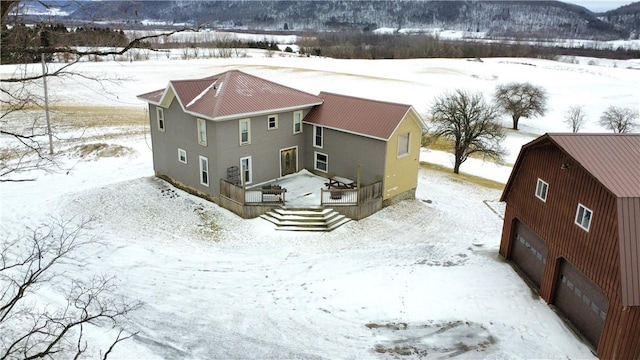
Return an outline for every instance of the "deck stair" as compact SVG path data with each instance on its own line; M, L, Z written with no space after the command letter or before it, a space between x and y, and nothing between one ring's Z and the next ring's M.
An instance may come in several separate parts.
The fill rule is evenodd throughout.
M300 231L330 231L352 220L332 209L321 207L293 207L283 206L272 210L260 216L262 218L275 224L277 230Z

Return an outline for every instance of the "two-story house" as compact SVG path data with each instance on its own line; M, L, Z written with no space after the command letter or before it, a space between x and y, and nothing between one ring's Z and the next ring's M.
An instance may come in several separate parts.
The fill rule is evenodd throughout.
M238 210L231 204L226 181L245 189L306 169L317 175L357 180L360 188L377 182L382 184L378 208L403 199L414 198L417 181L420 143L424 122L411 106L327 93L313 95L236 70L232 70L201 79L169 81L168 87L137 96L149 104L154 168L156 175L187 191L220 204L245 217L257 216L266 209L250 212ZM235 202L246 206L245 200L236 198Z
M544 300L553 305L559 312L596 352L601 359L640 359L640 134L546 134L523 146L502 196L506 209L500 251L533 286Z

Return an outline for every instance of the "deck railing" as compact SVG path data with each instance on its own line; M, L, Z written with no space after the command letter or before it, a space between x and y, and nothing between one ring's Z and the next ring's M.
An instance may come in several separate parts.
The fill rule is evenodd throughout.
M246 203L245 196L245 189L242 187L234 184L223 179L220 179L220 194L238 203L243 205Z
M285 205L286 189L268 188L248 190L220 178L220 205L245 218L254 218L279 205ZM382 208L382 198L383 192L382 181L354 189L344 189L334 188L326 190L321 188L321 205L332 207L347 217L358 220L371 215Z
M265 204L285 204L285 199L286 189L274 188L271 187L267 188L247 190L240 186L234 184L223 179L220 179L220 194L242 205L252 205L256 204L260 205Z
M380 181L375 183L354 189L343 189L339 188L321 189L321 205L355 205L362 204L370 200L382 197L382 182Z

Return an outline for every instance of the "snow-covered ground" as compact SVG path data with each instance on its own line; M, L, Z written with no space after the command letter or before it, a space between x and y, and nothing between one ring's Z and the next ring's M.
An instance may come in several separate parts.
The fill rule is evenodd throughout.
M117 276L118 287L115 294L142 301L144 306L128 316L127 331L139 333L118 345L111 359L303 358L308 359L347 359L436 358L454 356L464 359L594 358L590 350L498 255L504 205L499 203L500 191L471 184L454 175L421 168L416 200L401 202L367 218L324 234L276 231L272 224L261 219L243 220L209 202L183 192L154 177L148 136L123 127L121 136L114 136L112 127L97 128L111 134L100 141L131 150L118 157L80 157L69 144L55 144L63 171L36 175L36 182L0 183L1 236L10 238L53 217L96 217L86 234L102 240L81 249L84 267L65 262L60 268L76 279L99 273ZM562 120L569 105L583 104L591 120L584 131L603 131L595 122L607 105L639 107L640 61L616 62L616 67L566 63L532 59L483 59L483 63L461 59L368 60L343 60L282 56L268 57L253 51L247 58L165 61L83 63L75 69L84 74L123 78L120 83L107 82L101 87L81 77L51 79L49 92L58 104L131 108L135 113L145 107L134 95L164 87L170 79L205 77L234 68L312 93L320 90L411 104L425 117L433 97L447 90L463 88L491 95L496 85L508 81L529 81L545 87L550 96L549 113L540 119L522 119L520 132L510 132L505 144L510 150L505 167L472 159L462 165L461 171L505 182L521 145L547 131L568 131ZM449 154L423 148L420 160L451 166ZM112 340L113 331L91 329L91 352ZM1 66L0 75L4 77L16 70L13 66ZM614 63L600 59L601 65Z

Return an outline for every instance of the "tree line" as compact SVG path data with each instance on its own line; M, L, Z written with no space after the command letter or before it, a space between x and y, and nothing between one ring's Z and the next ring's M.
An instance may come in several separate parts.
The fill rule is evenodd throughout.
M370 32L325 32L316 34L315 38L309 38L300 42L301 53L348 59L383 59L436 58L513 57L553 58L559 55L565 55L599 57L618 59L640 58L640 51L621 48L614 50L588 49L584 48L551 47L540 44L532 45L519 43L491 42L492 43L466 40L442 40L436 35L377 34Z
M41 24L35 27L27 26L22 22L8 27L5 23L0 34L2 43L1 64L8 64L38 62L42 59L40 53L36 50L42 47L125 47L130 41L122 29L116 29L96 27L80 27L70 30L63 24Z

